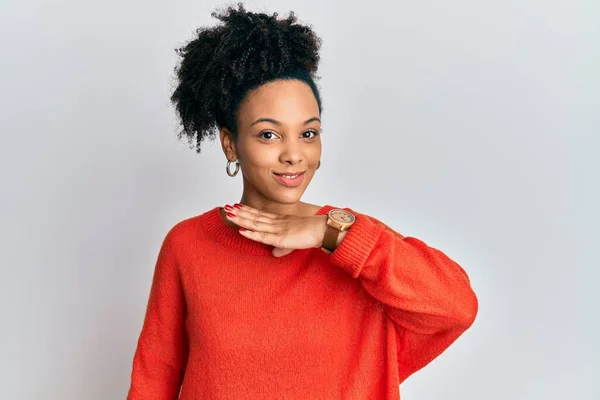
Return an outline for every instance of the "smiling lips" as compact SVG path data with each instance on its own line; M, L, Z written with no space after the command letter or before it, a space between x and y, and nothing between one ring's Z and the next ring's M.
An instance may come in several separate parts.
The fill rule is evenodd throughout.
M275 177L278 182L284 186L289 187L296 187L302 184L304 178L305 172L297 172L293 173L288 173L282 174L274 173Z

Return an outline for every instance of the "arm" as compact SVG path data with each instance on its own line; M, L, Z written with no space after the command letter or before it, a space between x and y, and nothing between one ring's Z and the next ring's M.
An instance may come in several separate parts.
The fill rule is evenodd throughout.
M169 400L178 398L187 359L187 337L185 331L185 317L186 309L179 271L175 256L173 235L171 230L167 235L162 244L156 264L144 322L133 361L133 367L127 400Z
M398 334L399 382L403 381L409 376L432 361L456 340L474 321L478 308L478 301L470 285L469 278L462 268L440 251L415 238L402 236L375 219L352 211L356 216L356 221L331 255L331 263L344 269L353 277L359 279L365 290L382 303L387 314L394 323Z

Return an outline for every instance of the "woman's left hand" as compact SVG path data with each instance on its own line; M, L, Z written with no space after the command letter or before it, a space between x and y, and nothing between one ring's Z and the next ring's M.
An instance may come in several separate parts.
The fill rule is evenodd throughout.
M316 248L321 247L326 229L327 215L307 216L282 215L259 210L245 205L236 205L235 207L229 206L225 207L227 218L243 229L238 230L244 237L269 245L274 246L273 255L279 257L286 255L297 249Z

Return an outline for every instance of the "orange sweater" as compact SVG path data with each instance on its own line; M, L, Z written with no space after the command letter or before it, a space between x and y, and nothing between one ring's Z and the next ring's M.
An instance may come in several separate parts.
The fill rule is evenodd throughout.
M134 358L128 400L205 399L361 399L399 399L399 384L439 355L473 323L478 307L477 299L462 268L440 251L413 237L404 237L374 218L345 208L356 215L356 221L338 248L330 255L317 248L297 250L281 258L272 257L271 247L244 237L223 222L217 208L176 224L165 236L157 261L145 317ZM333 206L325 205L316 215L325 215Z

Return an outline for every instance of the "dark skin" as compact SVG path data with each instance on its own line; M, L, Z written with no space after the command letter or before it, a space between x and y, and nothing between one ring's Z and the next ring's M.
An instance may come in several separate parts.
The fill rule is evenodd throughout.
M313 215L322 207L300 201L301 197L310 183L318 167L321 156L321 124L318 105L310 87L303 82L295 80L277 80L263 85L248 94L241 104L237 115L238 136L236 141L226 127L220 130L221 144L227 159L233 162L239 160L243 181L243 192L239 207L227 205L222 212L223 219L231 225L240 228L240 233L250 239L274 246L273 255L279 257L290 253L295 249L321 247L326 227L327 217ZM287 173L304 172L304 179L298 187L285 187L278 182L275 173ZM339 244L347 232L342 232L338 240Z

